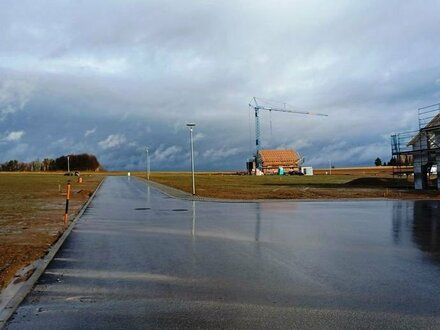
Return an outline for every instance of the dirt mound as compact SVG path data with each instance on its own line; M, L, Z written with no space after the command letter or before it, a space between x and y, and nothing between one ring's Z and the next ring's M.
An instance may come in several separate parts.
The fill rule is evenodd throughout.
M391 187L396 185L395 179L391 178L384 178L379 177L375 178L371 177L366 177L364 178L358 178L350 181L345 184L349 186L363 187L361 186L370 187Z

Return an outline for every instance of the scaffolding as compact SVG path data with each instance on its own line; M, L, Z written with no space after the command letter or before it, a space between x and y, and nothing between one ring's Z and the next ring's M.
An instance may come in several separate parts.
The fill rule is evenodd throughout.
M419 133L421 141L419 151L425 150L430 153L431 158L435 157L436 153L440 150L440 103L419 109Z
M431 180L431 176L437 177L437 165L440 159L440 103L423 107L418 109L418 131L405 132L391 135L391 143L392 155L394 159L393 170L393 174L400 176L414 171L416 189L423 189L428 188ZM436 188L440 187L440 181L437 180ZM410 162L414 166L408 166ZM435 174L433 170L435 166Z
M408 176L408 175L413 173L413 151L411 145L409 144L414 137L418 134L418 131L409 131L391 135L391 142L392 156L394 160L392 163L393 167L393 176L397 176L399 177L404 175Z

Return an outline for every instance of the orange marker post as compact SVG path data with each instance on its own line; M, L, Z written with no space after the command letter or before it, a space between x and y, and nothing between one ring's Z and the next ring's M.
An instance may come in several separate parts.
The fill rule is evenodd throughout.
M68 222L68 210L70 197L71 187L70 179L67 183L66 203L64 218L64 225L67 226Z

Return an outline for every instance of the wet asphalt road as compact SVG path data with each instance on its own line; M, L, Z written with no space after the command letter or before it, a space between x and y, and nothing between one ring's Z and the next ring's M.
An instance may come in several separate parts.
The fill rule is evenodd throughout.
M391 201L279 203L221 203L184 201L168 197L135 178L109 176L70 236L8 325L7 329L82 329L217 328L249 329L262 328L338 329L343 328L440 328L440 202L395 202Z

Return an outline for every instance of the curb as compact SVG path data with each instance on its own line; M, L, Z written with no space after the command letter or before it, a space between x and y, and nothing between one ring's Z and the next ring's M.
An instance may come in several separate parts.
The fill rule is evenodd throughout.
M142 180L148 185L158 190L162 193L172 198L190 201L210 202L225 203L255 203L267 201L271 201L272 200L241 200L225 199L221 199L205 197L197 196L198 195L193 196L192 194L186 192L163 184L150 180L144 178L138 177L138 179ZM284 200L287 201L292 201L290 200ZM274 201L278 200L273 200Z
M5 328L7 322L22 302L30 292L39 278L44 272L75 226L93 199L103 183L107 179L104 177L94 192L80 210L74 220L71 221L69 227L65 230L63 234L49 250L49 252L42 258L35 261L18 272L24 276L28 273L31 273L30 277L23 282L16 284L12 282L6 287L0 295L0 330Z
M312 202L320 202L324 203L329 202L347 202L370 201L391 201L398 200L400 199L384 198L380 197L374 198L373 197L367 198L351 198L329 199L245 199L247 200L239 199L225 199L205 197L198 196L194 196L186 192L154 181L145 179L146 178L136 177L141 180L142 180L147 184L163 193L164 194L172 198L180 199L190 201L208 202L225 203L279 203Z

